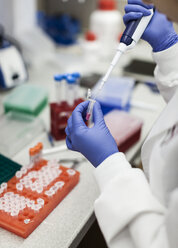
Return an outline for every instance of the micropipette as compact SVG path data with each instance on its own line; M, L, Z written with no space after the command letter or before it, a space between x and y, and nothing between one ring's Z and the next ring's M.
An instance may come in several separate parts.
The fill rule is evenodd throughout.
M96 97L97 97L104 85L107 80L113 69L117 63L122 54L123 53L127 50L133 48L137 43L141 37L143 33L150 21L153 15L154 14L153 9L150 9L151 14L148 16L143 16L142 18L135 20L129 22L122 36L115 55L106 73L102 79L100 84L96 92L90 101L88 107L86 116L86 120L88 120L91 118L92 112Z

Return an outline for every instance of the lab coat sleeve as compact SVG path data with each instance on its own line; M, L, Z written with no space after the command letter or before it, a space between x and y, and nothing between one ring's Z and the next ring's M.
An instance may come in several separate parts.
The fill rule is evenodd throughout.
M170 244L170 248L177 248L178 246L178 213L177 215L178 207L178 188L176 189L175 189L171 195L171 197L169 205L169 211L167 215L166 222L168 237L168 239Z
M94 172L96 180L98 183L101 193L97 200L95 202L95 213L101 229L108 245L110 248L120 247L119 235L120 237L126 229L129 229L129 233L134 246L132 247L143 248L159 248L168 247L166 229L164 225L166 209L154 196L151 191L149 185L143 172L139 169L132 169L130 165L127 161L123 153L116 153L107 158Z
M178 43L176 43L176 44L165 50L160 52L154 53L153 54L153 58L157 64L154 73L156 79L157 85L160 91L166 102L168 102L172 97L178 85Z

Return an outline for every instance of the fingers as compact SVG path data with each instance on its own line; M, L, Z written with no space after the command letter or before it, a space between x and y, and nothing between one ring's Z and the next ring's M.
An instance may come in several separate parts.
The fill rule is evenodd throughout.
M96 101L93 107L93 120L94 124L96 124L100 122L104 118L103 115L100 104L97 102Z
M144 15L142 16L147 16L151 14L150 10L142 6L132 4L132 5L129 4L125 6L125 12L127 13L132 12L141 13Z
M132 4L131 5L133 4L137 5L142 6L148 9L153 8L153 5L151 4L144 4L143 1L139 0L128 0L128 4Z
M75 134L76 128L86 127L83 117L87 109L88 103L88 101L87 101L78 105L75 109L70 117L67 122L67 127L65 128L65 132L67 136L66 139L66 144L68 148L69 149L74 150L74 148L72 144L72 136L74 132Z
M126 26L128 22L134 20L140 19L143 15L144 14L140 13L131 12L126 14L123 16L124 25L125 24Z
M66 140L66 144L68 149L73 150L72 144L70 139L69 139L67 135Z
M71 130L72 130L72 116L70 116L70 118L68 119L68 121L67 121L67 128L66 128L66 131L68 132L65 134L70 135L71 134ZM68 133L68 134L67 133Z
M128 22L134 20L140 19L143 16L149 16L151 14L150 10L140 5L133 4L129 4L125 6L125 13L126 13L123 18L124 23L126 26Z
M65 132L68 137L72 136L71 135L70 131L68 127L68 125L65 129Z

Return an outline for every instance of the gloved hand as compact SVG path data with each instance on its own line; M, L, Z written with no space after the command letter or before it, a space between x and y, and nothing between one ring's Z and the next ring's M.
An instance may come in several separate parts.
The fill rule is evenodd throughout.
M86 126L85 122L84 122L89 101L85 101L77 106L68 120L68 124L65 130L67 135L66 140L67 147L71 150L80 152L96 167L101 163L109 156L114 153L118 152L117 144L116 143L105 123L102 112L100 106L98 102L95 103L93 109L93 116L94 126L90 128Z
M151 20L149 24L145 30L142 36L142 39L146 41L152 46L153 50L153 52L158 52L166 49L178 42L178 36L174 30L172 22L168 21L165 15L160 13L157 11L155 11L154 15ZM127 25L129 21L141 18L142 16L146 16L150 15L150 8L153 8L153 5L149 5L145 4L140 0L128 0L128 4L125 7L125 13L126 13L123 18L125 25Z

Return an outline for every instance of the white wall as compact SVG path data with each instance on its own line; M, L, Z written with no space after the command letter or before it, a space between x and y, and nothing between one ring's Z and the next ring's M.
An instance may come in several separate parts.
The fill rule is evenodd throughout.
M35 24L36 20L36 0L0 0L0 23L4 25L7 33L13 35L22 31L25 30L31 29Z

